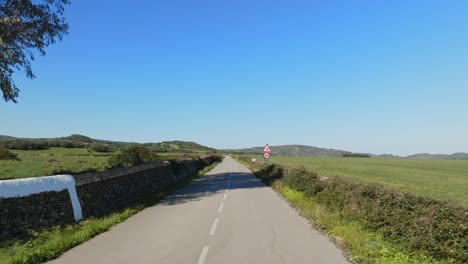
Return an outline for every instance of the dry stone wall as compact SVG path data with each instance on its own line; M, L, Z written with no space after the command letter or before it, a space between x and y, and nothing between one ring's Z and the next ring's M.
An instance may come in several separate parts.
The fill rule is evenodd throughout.
M31 229L36 230L56 225L64 224L79 220L84 217L101 216L126 207L140 200L144 197L158 190L183 178L193 175L208 165L221 160L219 156L207 156L199 159L184 159L172 161L164 161L127 168L112 169L104 172L89 173L77 175L71 175L74 189L69 187L62 190L56 188L49 191L43 186L45 182L53 182L54 178L50 176L44 177L48 181L43 181L39 178L33 178L28 182L40 187L41 192L15 196L11 194L23 185L27 184L28 180L16 180L0 181L0 239L10 236L16 236L22 234ZM70 175L61 175L61 177L70 177ZM73 197L77 197L76 202Z
M67 189L62 191L42 192L43 193L34 194L24 197L0 199L0 237L16 236L24 233L29 229L35 230L56 225L74 222L73 210Z

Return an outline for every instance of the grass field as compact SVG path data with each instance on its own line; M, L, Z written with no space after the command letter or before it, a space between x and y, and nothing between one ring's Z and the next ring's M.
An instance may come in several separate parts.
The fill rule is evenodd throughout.
M468 160L441 160L409 159L385 158L333 158L311 157L285 157L273 156L270 161L271 162L290 167L303 167L311 171L317 172L321 176L340 176L363 182L372 183L378 183L407 192L419 195L452 202L467 208L468 206ZM259 155L254 157L260 159Z
M108 166L108 158L116 153L111 152L103 153L90 151L84 148L52 148L44 150L10 150L17 154L21 161L10 161L0 160L0 180L32 177L52 175L63 173L79 173L94 170L100 171L105 170ZM158 153L158 155L165 159L170 159L184 157L194 157L207 154L204 152L199 151L190 154L184 153L178 153L168 152Z
M12 152L16 153L21 160L22 161L0 161L0 179L6 179L32 177L38 176L51 175L66 171L78 173L88 170L102 170L106 168L108 157L113 153L107 153L91 152L86 149L80 148L51 148L44 150L13 150Z

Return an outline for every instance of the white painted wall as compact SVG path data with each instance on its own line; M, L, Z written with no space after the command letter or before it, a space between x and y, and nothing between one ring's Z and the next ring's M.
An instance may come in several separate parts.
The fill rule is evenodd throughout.
M67 189L68 191L73 209L75 221L83 219L81 207L76 191L74 178L70 175L57 175L55 176L49 176L29 178L8 180L0 180L0 198L22 197L43 192L54 191L61 191Z

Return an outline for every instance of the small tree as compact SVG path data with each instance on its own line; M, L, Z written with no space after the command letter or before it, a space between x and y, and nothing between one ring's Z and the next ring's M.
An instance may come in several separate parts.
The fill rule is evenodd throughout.
M88 150L94 151L97 152L108 152L112 151L110 147L108 145L96 143L93 143L88 146Z
M0 148L0 160L9 160L20 161L20 160L17 155L17 154L14 153L5 148L1 147Z
M131 145L123 150L119 153L109 158L108 162L110 166L114 168L119 167L129 167L141 164L148 163L158 160L158 155L152 150L144 146L140 145Z

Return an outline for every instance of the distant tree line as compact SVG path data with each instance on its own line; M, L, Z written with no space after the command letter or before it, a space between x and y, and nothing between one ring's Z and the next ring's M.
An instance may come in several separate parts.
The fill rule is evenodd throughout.
M370 158L370 155L369 154L353 153L347 152L349 153L345 153L344 152L343 157L351 157L366 158Z
M87 145L83 144L85 143L66 140L49 140L37 141L18 139L12 140L0 140L0 146L8 149L23 150L38 150L47 149L51 147L76 148L83 148Z
M169 152L188 153L192 153L195 151L213 152L214 154L218 150L204 146L203 146L194 142L188 142L176 140L174 141L164 141L160 143L147 143L143 144L144 146L149 148L157 152L162 152L160 153Z
M6 136L0 136L0 147L16 150L41 150L54 147L69 148L86 148L90 151L99 152L110 152L123 149L129 146L136 145L141 145L155 152L164 153L196 153L205 152L216 153L217 149L210 148L193 142L177 141L169 141L158 143L148 143L140 144L128 142L123 142L103 140L93 139L84 135L74 134L68 137L52 138L18 138Z
M65 138L47 139L16 139L18 138L10 139L0 139L0 146L8 149L21 150L40 150L47 149L52 147L73 148L87 148L93 151L104 152L112 151L112 147L107 144L103 144L97 143L92 140L80 135L74 135Z

